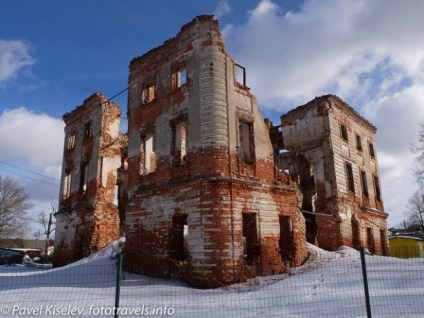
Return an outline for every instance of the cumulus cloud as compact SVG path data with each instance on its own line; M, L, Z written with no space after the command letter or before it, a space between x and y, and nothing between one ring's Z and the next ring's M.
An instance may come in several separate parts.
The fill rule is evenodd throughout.
M62 121L46 114L33 112L23 107L19 108L4 110L0 115L0 162L0 174L12 177L20 183L30 195L30 200L35 204L34 208L29 211L29 217L34 220L42 210L46 211L50 211L50 207L51 201L58 202L64 134L64 125ZM37 223L30 223L31 231L30 236L39 229Z
M226 33L228 49L235 53L235 58L241 63L249 66L249 84L259 98L263 107L278 107L273 99L289 101L293 104L304 102L314 96L329 92L341 95L346 100L352 97L358 100L357 95L368 99L383 82L411 78L423 73L424 49L424 42L420 41L419 31L424 27L424 21L418 13L424 9L424 2L416 1L411 5L401 5L398 1L334 0L324 1L306 0L299 11L283 13L278 5L269 0L262 0L255 9L251 11L245 24L233 27ZM384 71L390 78L373 76L376 70ZM380 88L393 86L386 84Z
M14 78L22 71L33 65L35 62L34 58L30 55L31 47L27 44L21 41L10 41L0 40L0 84L4 84L5 82Z
M61 165L62 155L62 148L64 137L64 125L62 121L42 113L36 113L25 108L20 108L4 110L0 115L0 149L3 149L0 153L0 160L8 161L17 159L26 161L33 167L43 167L46 172L57 175L57 172L54 167Z
M412 157L409 151L409 144L417 138L419 123L424 120L424 45L420 33L424 26L421 14L424 10L424 2L419 0L402 3L396 0L327 0L305 0L298 10L286 12L274 0L261 0L249 14L245 24L224 27L227 49L236 61L247 66L247 85L251 87L265 113L281 114L318 96L329 93L338 95L377 126L377 146L386 212L393 213L388 222L400 217L414 186L411 175Z

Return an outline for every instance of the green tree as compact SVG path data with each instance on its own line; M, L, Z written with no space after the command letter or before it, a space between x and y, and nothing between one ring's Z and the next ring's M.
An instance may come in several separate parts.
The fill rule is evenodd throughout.
M0 174L0 237L5 238L17 238L22 237L27 233L29 220L27 216L27 211L33 206L29 201L29 196L25 191L23 187L19 185L16 181L9 177L2 177Z

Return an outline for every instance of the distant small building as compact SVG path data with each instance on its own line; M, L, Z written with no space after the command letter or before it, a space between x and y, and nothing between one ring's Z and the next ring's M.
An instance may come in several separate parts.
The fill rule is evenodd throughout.
M9 239L3 238L5 239L0 239L0 248L7 249L5 250L10 250L22 252L26 254L32 258L35 257L39 257L44 254L46 244L46 240L28 239ZM49 250L48 255L50 255L54 248L54 244L53 240L50 240L49 245Z
M389 238L389 242L391 254L391 256L395 257L406 258L417 258L424 257L424 240L421 238L409 236L394 236Z
M22 262L25 252L8 249L0 248L0 265L5 265L14 264Z

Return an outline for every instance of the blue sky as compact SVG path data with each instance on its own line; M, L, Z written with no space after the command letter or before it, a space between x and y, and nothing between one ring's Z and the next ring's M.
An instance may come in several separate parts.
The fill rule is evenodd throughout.
M214 1L184 0L175 1L169 0L141 1L132 0L24 1L2 0L0 4L0 165L0 174L13 176L27 189L36 205L32 213L50 209L50 200L58 201L58 180L60 176L63 141L63 124L61 116L82 103L85 98L98 90L110 97L127 87L129 61L134 58L158 46L178 33L181 27L198 15L214 13L219 20L228 53L239 63L247 67L247 83L257 98L264 116L277 123L283 113L320 95L331 93L339 96L377 126L377 148L385 207L389 215L389 226L397 225L404 219L403 212L408 199L416 187L410 172L413 158L409 151L409 144L417 139L419 125L424 119L424 43L421 32L424 28L424 1L412 0L404 3L396 0L250 0L218 0ZM48 179L7 165L2 162L18 166L52 178ZM124 110L126 106L126 93L115 100Z

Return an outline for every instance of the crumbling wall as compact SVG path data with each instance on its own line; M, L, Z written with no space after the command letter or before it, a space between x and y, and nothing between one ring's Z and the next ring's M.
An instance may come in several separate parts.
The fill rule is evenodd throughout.
M96 93L85 100L83 104L71 112L64 115L65 127L64 159L62 169L62 182L59 209L55 215L57 224L56 229L54 264L59 265L64 265L91 254L119 237L119 213L115 203L115 187L117 179L117 170L121 165L121 151L122 143L126 143L119 133L119 129L121 112L118 105L110 102L100 93Z
M129 202L126 215L127 240L126 265L129 270L162 277L176 276L202 287L215 287L245 280L249 277L283 272L289 266L299 265L306 257L303 218L296 206L295 189L288 176L277 172L274 167L274 157L268 129L263 120L254 97L247 86L236 81L234 61L227 55L217 21L210 16L201 16L184 26L178 35L161 46L133 60L130 65L129 108L128 184ZM286 241L280 239L279 216L286 216L289 230ZM186 76L183 87L176 87L174 78L182 75L182 68ZM288 241L293 242L295 249L286 249L283 261L280 248ZM146 155L155 162L154 169L146 160ZM183 227L188 233L185 238L181 237Z
M308 103L293 110L282 116L282 130L284 147L291 153L281 155L282 167L288 168L293 180L297 181L303 194L303 200L312 200L311 204L302 207L307 221L314 223L314 230L308 229L308 240L325 249L335 250L342 245L358 247L363 246L371 248L375 253L387 255L387 226L386 221L387 215L383 209L382 197L380 188L374 135L377 129L337 96L327 95L316 98ZM309 173L313 179L309 185L314 185L315 189L302 184Z

